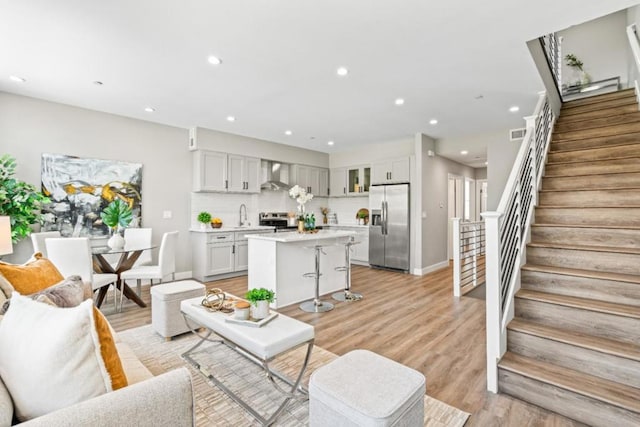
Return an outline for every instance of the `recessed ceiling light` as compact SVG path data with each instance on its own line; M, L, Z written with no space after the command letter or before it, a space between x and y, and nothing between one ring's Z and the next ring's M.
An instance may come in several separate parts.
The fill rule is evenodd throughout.
M330 146L333 146L335 144L334 141L329 141L326 143Z
M93 84L98 86L102 86L103 84L103 82L101 81L93 81Z
M215 56L212 55L208 57L208 62L213 65L220 65L222 62L223 61L219 58Z
M8 78L14 82L21 83L27 82L26 81L26 79L16 76L12 75Z
M237 119L233 116L227 116L226 120L230 122L233 122Z
M339 67L336 72L338 76L346 76L348 73L349 72L347 68L345 67Z
M149 113L151 113L155 111L155 109L151 107L147 107L143 110Z
M399 105L397 106L403 105L405 101L401 98L397 98L395 101L395 105Z
M513 106L509 108L509 111L513 113L519 111L519 107L517 106Z
M285 133L285 135L290 136L292 135L292 131L291 130L287 130L283 133Z
M434 125L438 124L438 120L436 119L432 119L428 122L432 125Z
M467 150L463 150L459 153L462 155L467 155L468 153L468 151Z

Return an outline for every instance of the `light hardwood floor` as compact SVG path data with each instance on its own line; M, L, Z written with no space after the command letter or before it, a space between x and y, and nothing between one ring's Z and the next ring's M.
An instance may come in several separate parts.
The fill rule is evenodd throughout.
M340 355L357 348L369 349L424 373L427 379L427 394L472 414L467 426L577 426L581 424L504 395L494 395L486 391L485 342L485 301L471 297L453 298L451 289L452 271L448 268L422 277L362 267L354 266L352 273L352 290L364 293L364 299L358 302L338 303L333 311L325 313L304 313L295 305L283 308L280 312L315 326L316 345ZM110 298L102 306L116 332L151 323L150 307L140 308L130 302L126 302L122 313L114 313ZM247 290L247 276L207 283L207 288L216 287L241 296ZM150 296L148 287L143 289L143 300L149 304ZM301 286L313 286L311 282L301 281Z

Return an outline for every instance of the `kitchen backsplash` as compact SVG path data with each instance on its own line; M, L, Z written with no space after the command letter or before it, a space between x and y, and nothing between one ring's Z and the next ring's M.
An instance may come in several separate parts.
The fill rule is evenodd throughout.
M281 191L263 191L259 194L246 195L242 194L202 193L191 193L191 227L198 227L196 216L203 211L207 211L214 217L222 219L224 225L231 226L239 225L239 211L241 203L247 206L247 217L251 225L258 225L258 212L288 212L297 210L297 203L289 197L287 192ZM322 224L321 207L329 207L331 212L337 214L338 224L356 224L356 212L361 208L368 208L368 197L327 198L316 197L305 205L307 212L315 213L317 223Z

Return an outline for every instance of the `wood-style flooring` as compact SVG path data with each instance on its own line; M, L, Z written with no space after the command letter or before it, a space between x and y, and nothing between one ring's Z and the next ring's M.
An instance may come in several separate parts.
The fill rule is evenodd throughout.
M582 425L566 418L504 395L495 395L486 391L485 314L485 302L481 299L465 297L457 298L452 296L452 269L448 268L422 277L358 266L352 268L352 289L364 294L364 299L357 302L342 303L333 301L337 308L327 313L303 313L295 304L278 311L315 326L316 345L340 355L357 348L369 349L424 373L427 380L427 394L433 397L472 414L467 426L577 426ZM127 301L121 313L113 313L112 299L108 299L103 305L103 309L114 329L119 331L151 323L150 307L141 308ZM207 288L216 287L240 296L247 290L247 276L207 283ZM143 301L150 303L149 288L143 286ZM310 281L307 285L301 280L301 286L313 286Z

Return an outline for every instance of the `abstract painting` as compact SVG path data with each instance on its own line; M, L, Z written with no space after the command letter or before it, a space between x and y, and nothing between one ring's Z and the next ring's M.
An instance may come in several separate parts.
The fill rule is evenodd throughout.
M106 236L109 232L108 227L102 223L100 212L112 201L118 198L124 201L131 207L134 219L130 227L140 226L141 210L142 164L111 160L83 158L65 155L43 153L42 157L41 170L42 192L52 200L43 210L45 222L43 226L44 231L60 231L63 236L86 237Z

